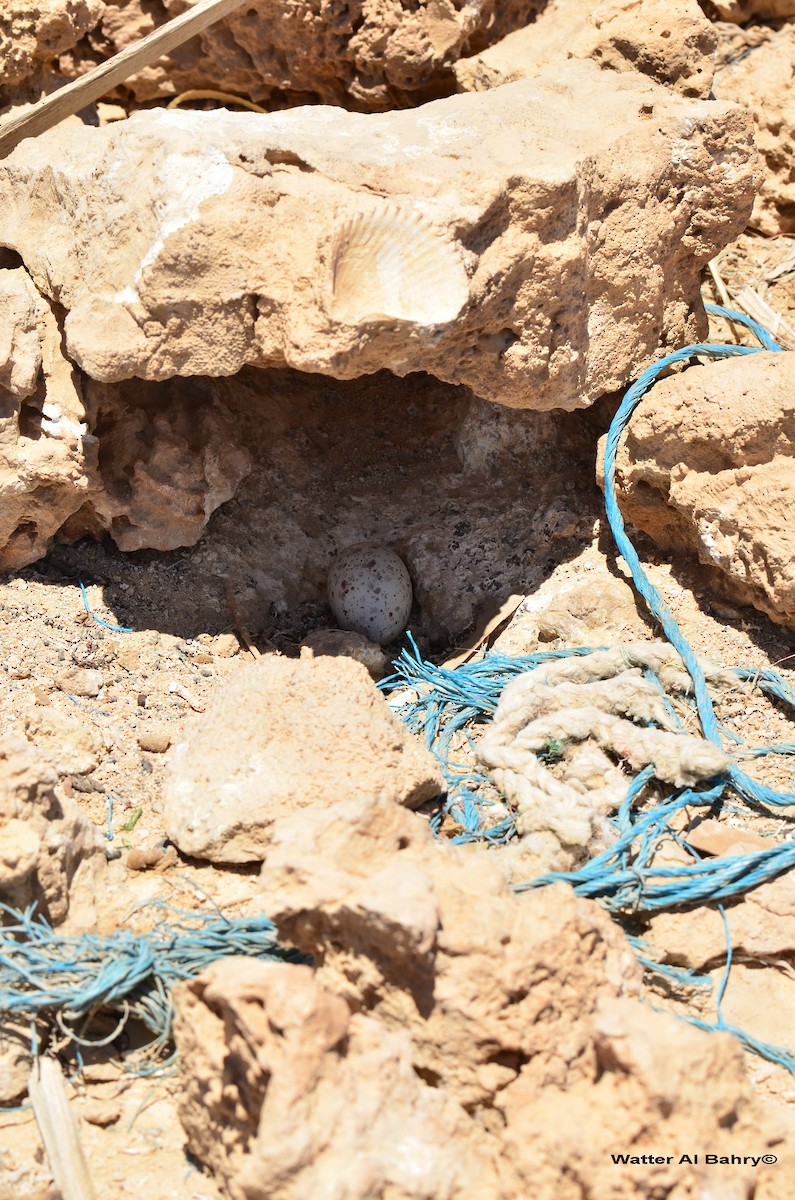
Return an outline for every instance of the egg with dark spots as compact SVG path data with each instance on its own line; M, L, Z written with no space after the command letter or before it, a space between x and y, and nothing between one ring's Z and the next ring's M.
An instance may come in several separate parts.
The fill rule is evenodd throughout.
M327 588L329 604L340 628L358 633L379 644L385 644L394 640L405 628L409 618L413 597L411 580L407 568L399 556L386 547L367 542L349 547L334 560L328 574Z

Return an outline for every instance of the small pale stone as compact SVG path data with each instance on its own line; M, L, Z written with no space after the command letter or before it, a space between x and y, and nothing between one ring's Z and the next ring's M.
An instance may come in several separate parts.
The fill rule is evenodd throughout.
M172 740L172 734L164 731L145 731L137 735L137 739L138 745L141 750L153 753L165 753L171 744Z
M95 669L74 667L59 674L56 679L57 685L64 691L80 697L96 697L104 685L104 678L101 672Z
M101 1128L105 1128L116 1123L122 1115L122 1109L118 1102L111 1100L102 1101L89 1099L83 1102L77 1110L81 1118L88 1123Z
M165 858L166 850L161 846L135 848L130 851L126 859L126 865L129 870L139 872L149 870L158 865Z
M218 635L212 640L211 647L213 654L220 657L232 657L238 654L240 649L240 644L237 636L233 633L223 633Z
M257 862L265 857L273 821L289 812L314 807L326 808L337 800L357 796L372 802L381 797L415 808L446 788L435 759L394 716L363 665L348 658L314 658L293 660L272 654L236 671L207 712L188 725L186 738L173 749L164 780L164 819L167 835L182 852L217 862Z
M305 648L316 656L349 657L363 664L376 681L383 676L389 660L379 645L357 632L334 629L321 629L310 634L301 642L302 653Z

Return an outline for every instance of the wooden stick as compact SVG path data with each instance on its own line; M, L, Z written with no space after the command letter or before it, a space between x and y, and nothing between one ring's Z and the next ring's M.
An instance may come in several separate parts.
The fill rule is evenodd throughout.
M25 138L37 136L104 95L134 74L242 5L246 0L200 0L196 5L90 71L39 102L23 113L6 119L0 126L0 158L4 157Z
M29 1081L29 1095L56 1185L64 1200L97 1200L79 1138L77 1123L70 1107L64 1077L59 1063L54 1058L42 1057L35 1060Z

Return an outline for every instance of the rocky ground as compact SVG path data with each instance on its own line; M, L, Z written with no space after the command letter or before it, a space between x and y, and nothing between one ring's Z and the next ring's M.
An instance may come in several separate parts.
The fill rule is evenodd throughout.
M341 548L365 539L391 545L408 564L415 596L410 624L421 650L436 662L480 641L479 632L512 595L504 622L488 637L506 653L649 640L658 637L615 554L598 483L601 440L624 383L666 349L703 335L697 293L753 315L795 349L795 252L787 131L793 127L781 89L766 96L762 56L791 48L794 15L784 3L670 8L648 3L639 29L629 4L600 5L600 21L573 3L335 5L313 24L297 0L276 17L264 0L137 78L86 116L93 125L156 108L187 86L230 90L269 107L334 102L353 112L388 113L461 92L538 87L547 105L555 84L561 29L581 60L559 91L603 66L594 95L621 86L611 118L622 147L617 167L609 145L584 186L583 229L560 231L570 182L542 137L551 164L544 220L533 227L538 275L524 274L528 245L509 237L542 210L539 178L511 182L521 199L511 210L491 207L485 179L466 218L478 226L453 265L481 282L474 315L443 314L451 337L433 341L421 331L404 340L365 321L330 355L296 236L308 195L294 176L311 175L313 213L345 205L345 180L311 146L312 170L289 157L277 163L285 204L293 204L296 284L312 301L270 292L280 331L216 301L218 274L188 314L187 278L154 271L138 299L151 307L132 333L108 325L111 289L142 282L134 257L68 241L46 260L33 225L15 240L12 206L36 174L37 220L57 206L28 147L4 176L9 340L1 371L4 564L0 580L0 725L5 838L0 898L17 907L35 900L62 932L149 928L147 900L227 916L271 915L284 940L314 955L316 969L242 961L182 987L177 998L178 1065L152 1079L124 1073L139 1031L130 1029L68 1085L97 1197L593 1197L792 1196L793 1074L743 1050L726 1034L707 1034L675 1021L672 1012L714 1021L726 931L713 906L626 923L661 960L711 977L712 993L668 989L642 972L617 923L566 888L512 894L505 880L523 878L512 851L432 842L416 787L373 784L391 752L374 738L355 752L365 797L343 770L310 804L303 783L259 825L263 841L226 856L218 836L201 859L174 833L174 749L189 739L198 812L203 746L217 728L222 783L256 758L257 721L276 727L277 717L239 698L241 672L300 662L333 619L324 594L329 563ZM650 576L699 656L756 670L772 666L795 687L795 581L788 509L794 476L791 413L785 399L768 413L753 382L726 386L726 433L740 447L685 473L691 494L676 493L681 461L704 453L699 436L710 414L682 419L673 400L664 407L684 451L667 464L663 416L641 416L619 464L624 501ZM178 10L178 4L43 4L7 19L0 45L7 108L35 99ZM795 890L788 875L726 908L735 956L722 1015L754 1038L793 1050ZM0 1200L44 1200L59 1195L31 1110L0 1112ZM707 856L750 851L791 841L795 818L728 810L691 843ZM792 722L751 684L722 696L717 717L753 745L792 739ZM85 421L100 449L46 475L32 411ZM334 761L342 723L353 746L359 706L342 668L325 684L337 717L313 709L313 752ZM614 1165L611 1152L766 1155L775 1161L731 1173L643 1164ZM748 118L732 117L723 184L707 160L722 160L723 128L700 116L710 90L756 112L758 146L754 205ZM8 1029L0 1046L0 1104L24 1104L30 1058ZM610 189L641 143L674 173L656 194L653 170L635 170L624 209ZM238 219L224 196L185 253L206 257ZM722 504L717 551L709 489L727 471L757 504ZM795 790L795 767L787 756L759 760L748 768L771 788ZM655 208L633 247L672 268L635 279L627 248L638 212ZM459 217L439 204L425 166L412 181L455 247ZM564 242L568 301L542 331ZM650 87L661 125L658 140L634 129ZM711 319L709 339L751 344L746 330ZM77 125L58 168L66 178L85 153ZM343 325L360 320L350 289L332 304ZM506 291L521 291L514 330L503 329ZM675 141L675 125L687 104L694 146ZM588 262L587 328L574 312ZM238 355L224 379L213 376L213 354ZM222 314L222 351L208 338L209 318ZM463 195L458 155L444 184ZM66 271L56 301L42 281ZM599 308L613 255L609 313ZM599 205L620 214L599 233ZM134 232L136 209L113 208ZM763 431L742 453L740 430Z

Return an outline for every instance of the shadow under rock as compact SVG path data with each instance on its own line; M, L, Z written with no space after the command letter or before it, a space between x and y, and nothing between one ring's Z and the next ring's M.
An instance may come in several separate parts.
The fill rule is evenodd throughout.
M252 457L253 467L231 499L214 513L197 545L179 550L121 552L107 539L53 545L47 557L22 573L77 587L77 578L103 587L103 600L120 625L190 637L243 625L255 636L289 643L333 622L325 600L325 577L333 555L355 542L371 540L391 546L404 558L412 576L416 598L409 627L425 647L443 649L476 624L482 611L514 592L532 592L557 565L573 557L589 542L602 505L593 470L602 419L589 413L539 413L502 408L423 374L399 379L386 372L345 382L298 372L247 369L233 378L210 380L212 394L233 413L236 436Z

